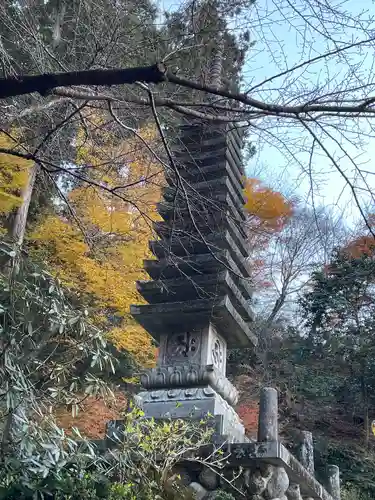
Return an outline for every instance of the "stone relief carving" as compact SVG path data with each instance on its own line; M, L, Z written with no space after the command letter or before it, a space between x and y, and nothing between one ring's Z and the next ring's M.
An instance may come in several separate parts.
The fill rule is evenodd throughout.
M167 355L168 361L173 361L194 360L199 353L201 338L200 332L187 332L185 333L180 333L174 334L169 337L167 341L166 353Z
M207 385L212 387L221 397L231 405L235 405L238 400L238 391L220 371L213 365L202 366L197 364L180 364L172 366L159 366L146 371L141 376L141 383L144 388L149 389L163 388L186 387L199 387Z
M213 365L220 370L222 370L224 363L224 350L222 344L222 342L217 338L216 337L212 350L212 357Z
M296 483L291 483L286 493L288 500L303 500L300 489L300 485Z

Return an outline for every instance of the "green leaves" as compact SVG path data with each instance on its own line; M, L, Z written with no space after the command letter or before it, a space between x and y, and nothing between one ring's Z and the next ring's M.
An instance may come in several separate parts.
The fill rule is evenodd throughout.
M99 395L105 398L113 397L112 391L101 377L101 369L114 371L115 363L113 357L106 349L106 343L101 331L90 324L84 311L73 309L58 282L42 269L37 269L28 261L21 259L17 270L7 268L0 276L0 280L5 285L0 288L0 314L2 327L0 331L0 390L3 397L0 401L0 413L3 448L0 483L8 482L15 473L19 481L28 483L57 473L73 459L75 463L88 456L93 457L93 449L87 442L83 456L79 453L78 444L66 436L64 431L55 424L53 417L55 409L69 404L74 415L79 411L79 403L83 395ZM15 457L19 460L20 468L17 472L5 466ZM8 245L0 243L0 259L10 254Z

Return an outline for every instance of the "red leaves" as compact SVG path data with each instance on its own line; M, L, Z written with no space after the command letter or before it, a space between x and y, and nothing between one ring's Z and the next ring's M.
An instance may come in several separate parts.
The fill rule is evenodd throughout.
M251 401L242 404L237 408L237 412L244 424L247 434L252 437L256 439L258 427L259 409L258 403L255 401Z
M79 411L77 416L73 417L70 410L64 408L59 411L57 415L57 419L58 425L62 427L68 434L72 427L77 427L84 436L93 439L103 439L105 435L106 424L110 420L121 419L121 413L126 409L127 401L123 394L120 393L116 395L116 401L106 404L103 399L91 397L86 399L79 407Z
M354 258L358 258L365 255L369 256L374 255L375 251L375 238L371 235L361 236L355 239L347 245L344 250L350 257Z
M354 259L359 258L363 256L373 256L375 253L375 214L368 214L366 219L366 223L362 229L360 235L354 238L343 248L342 252L349 257ZM371 230L373 234L371 234Z

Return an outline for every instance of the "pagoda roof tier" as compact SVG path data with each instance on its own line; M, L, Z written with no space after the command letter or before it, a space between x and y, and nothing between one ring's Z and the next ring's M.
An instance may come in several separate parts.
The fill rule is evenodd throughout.
M228 148L223 148L214 154L211 152L200 156L195 154L194 157L185 154L178 158L175 157L175 162L179 169L180 170L197 170L212 165L217 165L221 163L225 160L229 163L234 175L236 176L239 182L243 180L244 174L244 169L242 163L237 162Z
M188 200L184 197L180 196L174 201L163 201L157 204L159 214L166 222L171 221L179 221L179 226L182 227L181 218L183 216L187 226L195 225L197 223L198 227L209 227L211 231L219 230L226 225L226 219L230 220L236 226L244 239L248 238L243 226L245 222L237 206L233 202L230 194L223 191L221 193L217 193L214 199L206 196L200 193L195 193L193 197L188 196ZM207 223L202 225L202 220Z
M190 234L188 235L170 239L162 238L158 240L151 240L149 243L149 247L154 256L158 258L168 257L169 255L184 256L192 254L198 254L211 252L222 249L226 245L227 233L233 241L233 233L227 229L222 230L224 231L209 234L204 239L200 237L195 237ZM238 240L244 244L239 246L235 235L235 240L238 249L244 259L248 257L248 249L242 238Z
M194 184L189 184L185 186L186 195L189 199L190 203L206 201L207 206L212 205L215 201L216 196L228 193L236 209L236 211L244 221L246 218L243 206L246 200L242 192L235 189L231 181L229 176L224 176L219 178ZM181 188L171 187L167 187L162 190L165 201L176 203L185 198L185 193Z
M215 155L217 155L217 151L227 147L231 152L235 160L237 160L241 165L241 150L236 141L228 135L222 134L211 135L209 138L203 134L198 137L196 137L192 140L191 136L183 135L177 138L171 148L172 152L178 157L186 154L189 156L193 157L198 154L199 155L203 153L210 152Z
M247 258L243 256L236 243L229 232L230 231L223 231L219 233L211 235L216 237L211 239L201 240L199 245L189 244L192 241L185 238L174 242L173 248L168 240L150 242L150 248L153 253L158 259L169 258L173 256L187 258L192 255L199 254L216 253L224 249L229 250L230 256L236 264L242 275L246 277L250 276L250 270Z
M257 345L257 338L250 328L249 323L244 320L234 306L228 295L215 299L202 299L162 304L144 305L131 306L131 313L136 320L156 339L167 332L179 333L206 326L209 321L214 325L227 342L229 348L234 347L247 347Z
M191 230L192 234L198 230L206 235L218 232L222 232L228 225L226 220L231 220L238 228L239 233L241 234L243 239L245 239L245 235L241 224L242 220L240 219L235 207L228 204L218 203L208 208L198 203L189 205L189 209L166 203L160 203L158 206L158 211L165 223L175 228L185 229L188 234Z
M203 136L206 137L210 137L225 134L234 140L239 148L242 149L243 145L243 139L244 131L243 127L239 127L234 124L217 124L202 123L200 124L194 124L182 125L179 127L180 131L180 137L184 137L185 142L188 142L190 137L192 140L196 140Z
M144 260L144 268L153 280L160 280L173 278L175 279L184 276L191 277L192 281L198 275L208 274L220 272L225 269L230 270L233 274L239 278L239 285L245 294L251 296L252 290L249 279L244 278L236 264L232 258L228 250L221 250L220 252L192 255L188 257L182 258L175 257L174 259L169 258L157 260Z
M247 292L245 295L238 285L238 278L231 276L230 272L227 270L222 272L208 275L201 275L196 277L192 280L186 277L175 279L148 281L142 280L137 282L137 291L151 304L179 302L186 300L207 299L214 299L228 295L237 310L246 321L252 322L254 318L253 310L250 304L251 298Z
M229 176L233 185L237 190L242 192L244 188L243 176L238 174L231 164L224 158L221 158L215 163L210 165L197 167L191 165L187 167L180 165L178 169L179 176L189 182L194 183L211 180L225 175ZM171 187L176 185L177 176L176 173L172 171L168 171L166 175L166 180Z
M204 237L208 236L213 233L219 233L226 229L229 229L238 246L242 249L242 246L245 245L246 238L246 234L243 227L239 223L238 219L234 217L232 213L227 209L212 215L205 213L198 216L196 211L192 213L193 217L188 214L188 217L184 218L184 211L176 209L175 216L167 219L167 213L164 214L167 220L164 221L157 221L153 223L154 229L156 233L159 237L164 238L183 237L192 235L193 237L197 236Z

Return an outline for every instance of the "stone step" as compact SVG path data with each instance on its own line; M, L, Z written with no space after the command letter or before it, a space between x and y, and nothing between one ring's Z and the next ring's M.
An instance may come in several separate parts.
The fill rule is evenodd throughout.
M184 301L164 304L144 305L131 306L130 311L133 316L153 337L157 339L166 332L185 332L192 328L206 327L208 322L213 323L217 329L219 334L227 341L229 348L238 347L248 347L253 345L257 345L257 336L252 332L248 323L244 321L240 314L237 312L228 295L217 299L201 299L189 301Z

